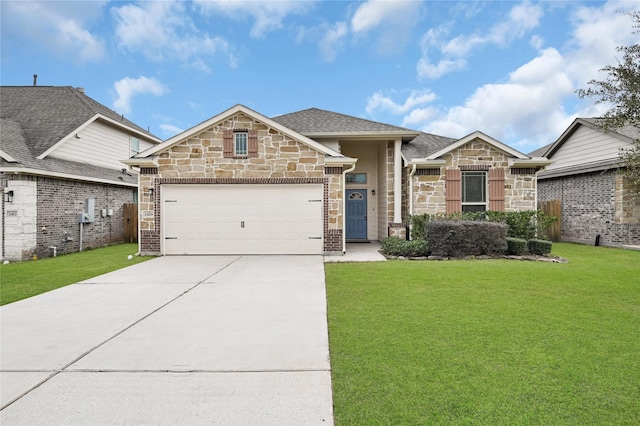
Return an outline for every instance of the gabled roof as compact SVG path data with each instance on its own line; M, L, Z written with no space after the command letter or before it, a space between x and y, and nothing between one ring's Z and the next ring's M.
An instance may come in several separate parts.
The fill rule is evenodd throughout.
M598 124L601 119L597 118L576 118L573 122L554 143L546 146L547 148L543 155L548 158L551 158L556 151L575 133L580 126L586 126L590 128L612 136L613 137L629 142L640 139L640 126L629 125L614 131L607 132Z
M67 86L0 86L0 117L10 119L20 124L25 136L25 140L34 156L39 157L81 127L91 121L101 118L112 123L126 128L153 141L160 142L158 138L149 132L86 95L80 90Z
M130 186L136 186L137 177L119 170L45 156L48 152L84 127L96 120L107 122L152 141L161 142L157 137L87 96L80 90L69 87L25 86L0 86L0 166L3 172L13 172Z
M321 137L356 136L369 137L373 136L386 137L400 137L406 139L411 139L417 136L420 132L413 130L338 113L315 108L308 109L271 118L275 121L299 133L309 137Z
M403 144L402 152L405 159L408 163L425 166L431 165L440 165L443 161L442 157L446 154L454 150L463 146L476 139L480 139L512 157L509 163L513 166L517 166L536 167L545 166L553 162L545 158L532 157L522 153L495 139L479 131L477 131L457 140L440 136L426 134L422 134L407 144Z
M201 132L212 126L229 118L236 114L241 113L283 133L302 143L307 145L324 154L333 157L348 158L334 150L311 139L243 105L238 104L219 114L171 138L160 144L150 148L140 153L129 160L124 160L122 163L132 165L140 163L140 160L151 158L159 153L163 152L180 143L187 139L191 136Z

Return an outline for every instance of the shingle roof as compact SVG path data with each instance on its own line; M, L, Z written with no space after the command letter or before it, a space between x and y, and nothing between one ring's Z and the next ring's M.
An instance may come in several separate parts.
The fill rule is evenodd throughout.
M552 143L541 147L527 154L532 157L539 157L544 156L544 155L549 148L554 144Z
M316 108L310 108L304 110L274 117L271 119L295 131L304 135L322 133L353 133L396 132L418 133L413 130L360 118Z
M43 153L97 114L110 118L149 136L157 139L154 135L89 97L79 90L68 86L0 86L0 117L14 120L21 125L27 142L34 155L37 156Z
M107 180L132 184L137 183L137 178L117 170L71 161L48 157L43 159L36 159L40 155L98 114L121 123L125 126L155 139L159 139L142 128L89 97L79 90L71 87L25 86L0 86L0 149L18 161L17 163L0 160L1 167L10 167L16 170L27 169L66 175L74 175L85 178Z
M416 158L424 158L454 143L457 139L421 132L416 138L402 145L402 155L408 160Z

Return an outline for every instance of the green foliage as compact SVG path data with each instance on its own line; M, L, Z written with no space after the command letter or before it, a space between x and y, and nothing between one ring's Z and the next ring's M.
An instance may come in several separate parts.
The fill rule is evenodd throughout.
M519 238L507 237L507 253L510 255L514 255L519 256L525 254L527 251L527 240Z
M381 243L381 248L384 253L391 256L420 257L429 255L429 252L427 241L419 239L408 241L395 237L386 237Z
M439 220L429 222L426 226L429 245L432 255L446 257L462 257L476 255L486 255L501 254L507 251L506 237L507 231L507 226L501 223L460 220Z
M126 256L135 254L138 249L137 244L122 244L113 246L59 256L45 259L12 263L5 265L0 265L1 284L0 289L0 304L3 305L97 276L115 270L151 259L153 257L144 257L134 256L132 260L128 260Z
M540 238L547 234L542 231L547 230L558 218L547 216L542 210L530 210L532 211L510 212L489 211L456 213L448 215L441 214L431 215L424 214L411 216L411 222L412 226L411 235L412 239L424 239L428 240L426 226L430 222L437 220L456 220L477 221L498 222L507 224L509 228L506 236L514 238L521 238L526 240L536 238Z
M550 253L552 248L552 242L538 239L532 239L527 241L527 245L529 253L539 255L546 255Z
M608 73L606 80L592 80L587 83L591 86L587 89L580 89L576 92L580 98L596 98L596 104L614 105L602 117L598 124L606 131L615 131L629 125L640 126L640 44L617 47L617 51L622 53L622 58L616 66L610 65L599 70ZM636 139L633 148L621 150L620 159L624 174L640 187L640 140ZM628 13L635 22L633 28L640 28L640 11L634 11ZM640 33L637 29L634 34Z

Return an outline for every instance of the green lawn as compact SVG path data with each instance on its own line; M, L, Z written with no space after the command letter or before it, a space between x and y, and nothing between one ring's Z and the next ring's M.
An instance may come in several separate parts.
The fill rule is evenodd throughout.
M378 425L481 424L485 425L550 424L640 424L640 252L569 244L554 244L553 254L569 258L568 264L498 260L455 261L391 261L380 263L326 264L331 359L336 423L340 425Z
M128 255L135 255L138 249L136 244L123 244L45 259L0 265L0 306L26 298L131 265L142 262L152 257L135 257L131 260L126 259Z

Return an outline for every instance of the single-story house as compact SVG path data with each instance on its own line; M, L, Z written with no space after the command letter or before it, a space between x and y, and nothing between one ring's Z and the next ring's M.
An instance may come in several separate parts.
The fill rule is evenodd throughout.
M576 118L556 141L532 153L555 161L538 175L538 197L541 202L557 201L560 205L561 217L561 240L566 241L614 246L627 245L640 245L640 207L639 188L621 173L619 157L621 149L631 148L635 140L640 139L640 127L630 125L615 131L605 131L598 124L598 118Z
M532 158L480 132L475 132L460 139L449 138L314 108L270 118L242 105L237 105L123 162L139 171L140 201L140 253L157 255L188 254L345 253L347 241L381 240L390 235L405 237L408 216L423 213L437 214L491 209L510 211L536 209L536 174L551 161L541 158Z
M0 86L0 186L2 190L2 231L0 235L1 258L16 261L60 253L104 246L123 241L123 204L137 202L138 177L119 161L161 142L157 137L86 95L81 88L37 86Z

